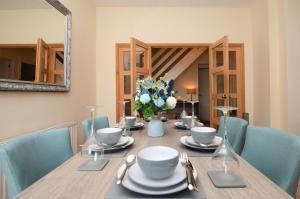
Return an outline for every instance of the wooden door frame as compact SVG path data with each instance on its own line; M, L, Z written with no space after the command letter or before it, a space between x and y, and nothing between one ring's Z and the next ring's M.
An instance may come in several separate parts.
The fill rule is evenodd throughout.
M149 45L150 51L150 55L148 56L152 56L151 55L152 48L173 48L188 47L192 48L201 47L205 47L209 48L209 46L213 43L146 43ZM120 84L119 78L117 78L119 74L119 65L118 61L119 53L118 49L121 48L128 48L130 51L130 43L116 43L115 46L116 60L115 67L116 71L116 121L118 121L119 111L118 107L120 99L120 95L119 91L120 87L119 82ZM241 104L242 109L244 112L246 108L245 105L245 68L244 43L229 43L229 52L231 47L239 47L241 50L241 66L242 84L242 94L243 98ZM211 107L211 102L210 105Z

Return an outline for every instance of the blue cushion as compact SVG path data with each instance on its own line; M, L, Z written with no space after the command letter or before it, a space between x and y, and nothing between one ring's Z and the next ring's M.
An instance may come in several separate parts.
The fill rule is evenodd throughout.
M9 198L13 198L17 194L54 169L72 156L72 149L70 139L69 128L62 128L60 129L55 129L47 131L42 131L19 137L11 140L2 147L1 146L0 153L1 166L5 176L8 189L8 194Z
M239 118L233 117L227 117L227 131L229 143L231 144L235 152L240 155L242 151L244 145L245 139L246 130L248 125L248 122L245 120ZM220 125L218 130L218 134L219 136L223 136L224 134L224 117L222 116L220 120Z
M298 136L270 128L254 126L248 126L245 144L242 154L242 157L255 167L266 176L278 185L292 196L295 197L299 177L300 173L300 137Z
M95 118L94 122L94 126L95 130L102 129L100 128L105 128L109 127L109 122L108 117L104 116L100 117ZM82 124L84 132L84 136L86 140L90 134L90 130L91 120L89 119L87 119L83 121Z

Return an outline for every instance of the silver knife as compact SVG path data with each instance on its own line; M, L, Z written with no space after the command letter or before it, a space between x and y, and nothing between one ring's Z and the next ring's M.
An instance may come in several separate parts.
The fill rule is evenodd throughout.
M188 168L190 168L192 174L191 183L193 186L195 191L199 191L196 184L193 174L195 169L193 165L192 164L188 158L188 166L187 164Z

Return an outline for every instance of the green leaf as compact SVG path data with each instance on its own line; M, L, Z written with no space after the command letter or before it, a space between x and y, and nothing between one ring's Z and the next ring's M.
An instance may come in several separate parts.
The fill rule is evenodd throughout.
M134 109L136 110L140 110L143 106L143 105L140 101L136 101L134 104Z

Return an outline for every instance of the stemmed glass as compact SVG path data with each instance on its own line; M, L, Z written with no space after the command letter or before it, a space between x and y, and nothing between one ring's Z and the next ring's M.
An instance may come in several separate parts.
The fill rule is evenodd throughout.
M212 160L212 162L218 162L216 166L220 166L222 169L224 175L228 177L231 175L231 176L235 175L231 172L229 172L231 166L232 167L238 167L239 165L238 157L232 148L231 145L228 140L227 129L227 121L228 113L233 110L237 110L239 108L227 106L219 106L214 108L222 112L224 116L224 131L222 143L220 145L216 150L213 155Z
M123 112L121 120L119 124L119 127L124 129L123 134L125 136L130 135L130 127L129 128L127 124L129 123L126 120L126 114L125 110L126 106L126 103L130 102L128 101L124 100L119 102L123 104ZM128 130L129 132L127 132L127 128Z
M181 113L180 118L185 117L183 116L187 116L187 113L185 109L185 104L186 100L182 100L183 102L182 101L183 105L183 109Z
M82 147L82 156L87 159L90 159L94 161L102 160L103 158L104 152L104 148L101 142L96 138L94 124L95 113L98 106L96 105L87 105L86 107L90 112L91 117L90 122L90 134L88 138ZM98 156L98 151L100 154L100 156Z
M194 109L194 104L199 102L197 101L187 101L192 104L192 113L191 124L190 129L196 126L195 116Z

